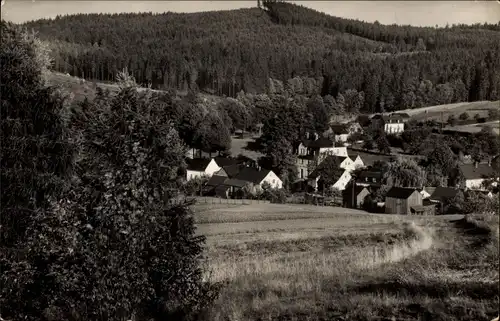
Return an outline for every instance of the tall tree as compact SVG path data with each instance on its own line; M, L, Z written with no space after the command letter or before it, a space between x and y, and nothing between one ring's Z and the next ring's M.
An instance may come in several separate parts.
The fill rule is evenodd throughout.
M415 161L411 159L398 157L397 159L391 162L388 162L384 168L383 183L386 185L400 187L422 187L426 182L426 173Z

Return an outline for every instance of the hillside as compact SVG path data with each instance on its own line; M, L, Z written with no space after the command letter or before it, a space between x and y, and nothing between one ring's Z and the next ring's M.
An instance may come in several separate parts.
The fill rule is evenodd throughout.
M25 23L26 28L36 30L41 38L51 44L55 70L87 79L112 80L117 71L127 67L141 84L151 83L153 88L198 89L218 95L234 96L241 91L256 93L289 91L307 95L331 95L337 99L349 90L363 91L362 112L389 111L465 101L500 99L500 31L496 25L459 26L451 28L421 28L406 26L389 26L334 17L292 4L265 2L265 10L257 8L227 11L184 14L175 13L153 14L90 14L60 17L53 20L42 20Z

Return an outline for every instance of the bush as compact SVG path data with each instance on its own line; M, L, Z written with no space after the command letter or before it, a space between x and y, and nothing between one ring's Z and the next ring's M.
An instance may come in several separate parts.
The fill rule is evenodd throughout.
M67 137L63 119L60 115L63 102L49 89L43 87L31 44L11 26L2 22L2 110L2 144L10 152L2 157L2 226L0 260L1 275L0 302L3 318L19 320L188 320L198 316L217 294L217 288L203 282L200 262L205 238L196 235L193 216L188 204L172 206L168 202L177 188L179 171L183 164L185 149L160 104L156 104L156 96L150 92L139 93L133 88L124 88L115 98L102 94L92 103L85 101L71 120L72 137ZM73 143L78 144L79 151L74 173L70 176Z
M59 260L58 252L53 249L60 243L56 231L43 235L32 232L45 228L41 224L51 216L53 202L64 193L69 185L67 180L73 166L74 144L70 141L64 118L65 104L63 96L56 90L45 87L45 80L43 74L47 67L47 58L38 46L39 42L13 25L2 20L0 24L1 29L0 68L1 127L2 147L1 167L0 248L0 302L2 317L19 320L40 320L49 298L61 301L64 297L49 296L51 292L58 291L53 286L53 280L59 276L56 270L49 270L47 262ZM41 253L38 249L46 244L50 246Z
M464 112L460 114L459 117L460 120L465 121L469 119L469 114L466 112Z
M78 251L82 264L90 266L99 275L107 275L107 283L90 279L78 294L67 295L75 305L86 307L84 319L95 319L100 311L106 311L106 320L117 320L137 315L146 318L184 320L199 312L213 296L212 288L202 282L202 272L199 267L204 237L195 236L194 222L188 204L173 207L168 202L177 183L178 174L184 166L185 147L160 105L156 104L157 96L150 92L139 93L133 88L125 88L115 97L104 97L87 106L73 118L73 127L82 140L82 151L85 156L80 162L82 170L78 172L81 182L76 188L68 210L77 213L80 223L91 227L91 232L82 234L82 241L86 245ZM102 239L114 240L109 248L102 248ZM200 186L203 180L193 180L192 186ZM74 272L76 279L83 278L78 270Z

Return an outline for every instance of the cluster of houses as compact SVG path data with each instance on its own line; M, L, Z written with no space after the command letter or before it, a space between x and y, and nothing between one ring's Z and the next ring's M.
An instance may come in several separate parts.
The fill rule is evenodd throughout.
M209 178L203 189L203 195L208 196L217 196L223 198L239 197L238 195L246 185L263 186L267 184L272 188L282 188L283 183L279 177L271 170L263 169L257 166L254 161L248 160L236 159L218 156L213 158L195 158L187 160L186 180L189 181L198 178L207 177Z
M404 214L427 215L433 215L437 209L442 211L443 205L456 196L460 191L465 192L472 190L483 192L487 197L493 197L492 192L483 190L482 185L485 180L499 180L499 173L492 167L491 162L481 163L461 164L460 167L465 179L465 188L462 190L458 188L450 187L417 187L411 188L393 187L386 193L385 201L378 205L385 207L385 213L390 214ZM345 207L356 208L363 208L365 201L369 195L373 195L376 190L380 188L383 174L381 171L368 168L365 170L361 171L355 181L351 182L343 192L343 203Z
M382 183L383 173L365 163L359 154L354 153L348 147L347 141L351 135L362 132L362 128L358 122L331 125L322 135L315 133L306 133L304 137L297 145L293 147L293 151L297 157L296 164L298 176L298 182L308 190L317 192L322 183L322 178L317 168L321 163L329 158L334 158L340 169L334 183L331 187L342 191L344 207L361 208L367 196L373 195ZM237 197L241 190L248 184L261 187L265 184L273 188L282 188L283 182L272 170L259 168L254 160L228 158L219 156L212 158L201 158L191 151L189 156L186 180L203 177L210 177L203 190L204 195L212 195L224 198ZM389 190L383 203L386 213L399 214L411 214L428 215L434 213L437 204L442 203L444 198L448 195L456 195L458 189L437 187L415 188L394 187ZM466 189L480 189L484 180L498 178L496 171L492 168L491 163L465 163L460 166L465 178ZM394 134L404 132L404 125L410 118L408 114L402 113L395 113L388 115L376 115L371 118L372 126L382 126L386 132ZM357 176L353 179L352 172L359 168L363 169L357 172Z

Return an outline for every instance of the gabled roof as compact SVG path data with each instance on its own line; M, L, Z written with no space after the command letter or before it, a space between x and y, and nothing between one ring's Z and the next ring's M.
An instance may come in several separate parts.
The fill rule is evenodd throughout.
M349 126L345 124L333 124L335 125L331 125L330 127L333 133L338 135L343 134L348 134L349 132L348 130Z
M436 187L424 187L423 190L425 191L430 195L432 195L436 189Z
M211 186L217 186L223 184L228 178L224 176L214 175L207 181L206 185Z
M320 176L319 173L318 169L313 170L308 176L308 179L315 179L319 177Z
M354 188L354 195L359 195L362 191L366 189L368 192L369 190L367 187L359 185L355 185ZM349 184L345 189L343 192L343 195L346 196L352 196L353 188L352 184Z
M459 191L460 190L455 188L449 187L436 187L434 191L429 198L430 200L441 201L455 197Z
M233 178L233 177L237 176L240 171L244 166L239 164L235 164L235 165L224 166L223 168L229 178Z
M326 160L330 158L335 159L338 164L340 165L347 157L343 156L333 155L328 155L321 163L325 162ZM317 178L319 175L320 177L319 172L317 167L314 171L309 174L308 178L313 179ZM340 179L340 176L339 177Z
M412 188L392 187L388 192L385 197L400 199L407 199L418 189Z
M243 162L241 161L236 160L238 159L224 157L220 156L216 156L218 157L214 157L214 159L218 166L222 167L227 166L238 164Z
M193 159L189 159L187 162L187 170L203 172L205 171L212 159L202 158L197 158Z
M362 170L364 171L360 171L358 175L358 180L363 180L364 182L365 178L367 178L372 179L370 178L375 178L378 180L376 181L381 181L383 177L383 173L381 171L371 170Z
M308 175L308 179L315 179L319 177L320 177L321 180L320 174L318 169L316 169ZM343 170L341 171L336 172L336 177L333 177L336 182L346 171L347 170Z
M465 179L469 179L492 178L500 176L498 175L500 174L496 173L492 166L491 166L486 163L479 163L476 168L475 164L464 164L460 165L460 169L464 175Z
M241 188L248 184L250 182L244 180L236 179L232 178L234 179L226 179L222 185L227 186L231 186Z
M271 171L265 169L259 170L255 168L251 167L245 167L240 170L240 171L235 177L236 179L244 181L253 183L254 184L260 184L262 181Z
M330 148L335 146L335 142L330 139L325 137L321 137L314 141L310 141L308 145L306 145L310 148Z
M346 159L349 157L343 156L333 155L329 155L324 159L330 158L334 159L340 164Z

